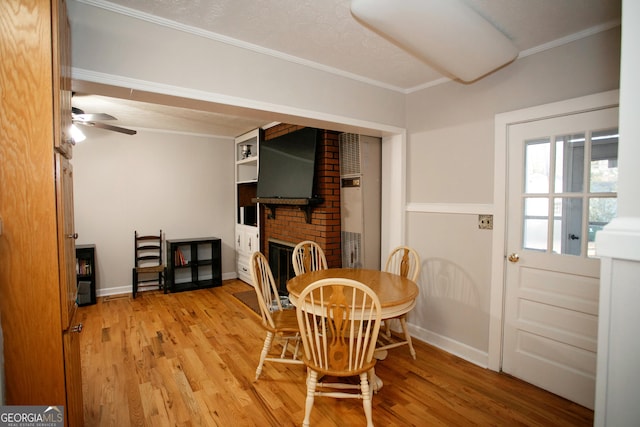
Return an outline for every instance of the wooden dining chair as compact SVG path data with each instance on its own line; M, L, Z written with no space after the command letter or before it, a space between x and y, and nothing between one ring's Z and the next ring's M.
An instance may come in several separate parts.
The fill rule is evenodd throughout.
M253 252L251 259L250 268L252 279L252 283L256 293L262 321L262 325L266 331L266 335L255 377L258 381L265 361L298 364L303 364L302 360L298 357L300 340L299 332L295 310L283 308L268 261L261 252ZM283 347L279 355L269 356L275 338Z
M305 288L297 300L297 318L303 345L303 360L307 368L307 390L303 426L309 426L311 412L316 395L337 398L358 398L362 399L368 427L372 427L372 383L375 379L374 367L377 360L373 358L381 321L381 306L377 295L367 285L354 280L343 278L331 278L316 281ZM360 384L346 383L342 378L359 376ZM317 382L320 376L338 379L330 382Z
M387 259L384 271L400 275L416 282L419 276L421 268L421 264L420 257L414 249L406 246L400 246L391 251ZM413 347L406 321L406 313L394 319L399 320L402 328L404 339L400 341L391 341L391 319L385 319L384 324L386 342L378 347L378 350L386 350L404 345L408 345L411 356L416 360L416 353Z
M325 269L328 269L325 255L321 247L317 243L307 240L299 243L295 246L292 255L292 261L295 275L297 276L307 272Z
M135 299L140 288L147 287L152 287L162 289L166 292L166 283L167 273L162 254L163 240L162 230L156 235L139 235L136 230L134 233L134 266L132 270L132 295Z

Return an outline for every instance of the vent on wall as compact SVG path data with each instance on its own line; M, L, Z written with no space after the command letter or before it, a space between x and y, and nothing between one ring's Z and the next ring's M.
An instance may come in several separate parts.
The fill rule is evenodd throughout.
M363 261L361 258L362 233L343 231L341 232L342 246L342 268L363 268Z
M340 193L341 211L342 264L344 268L357 268L380 269L380 258L381 166L381 139L369 136L343 133L339 135L340 151Z
M361 174L360 148L360 136L356 134L349 134L345 133L340 135L340 175L343 176Z

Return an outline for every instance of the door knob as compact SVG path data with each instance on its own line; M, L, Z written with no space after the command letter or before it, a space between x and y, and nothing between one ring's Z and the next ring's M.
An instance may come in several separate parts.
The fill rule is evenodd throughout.
M569 239L574 240L578 240L580 237L572 233L568 235Z
M513 263L517 263L519 260L519 255L517 253L513 253L508 256L508 260Z

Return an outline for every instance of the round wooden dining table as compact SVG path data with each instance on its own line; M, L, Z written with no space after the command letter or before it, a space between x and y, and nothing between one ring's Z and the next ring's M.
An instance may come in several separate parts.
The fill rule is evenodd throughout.
M331 278L345 278L358 281L370 287L378 296L381 306L381 319L391 319L407 313L414 308L418 294L418 286L411 280L396 274L375 270L340 268L331 268L331 269L312 271L290 279L287 283L290 301L295 306L299 296L306 287L317 280ZM375 373L372 382L373 388L376 392L382 388L384 382ZM374 355L377 359L382 360L386 358L387 350L382 350Z
M382 310L382 319L391 319L407 313L414 308L418 294L418 286L411 280L396 274L376 270L341 268L331 268L327 269L309 272L293 278L287 282L287 288L291 302L295 305L299 295L308 285L320 279L335 278L345 278L358 281L370 287L377 295L380 301Z

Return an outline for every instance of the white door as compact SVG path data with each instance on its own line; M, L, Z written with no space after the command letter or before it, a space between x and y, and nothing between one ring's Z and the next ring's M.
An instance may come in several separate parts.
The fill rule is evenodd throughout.
M595 258L594 234L615 216L617 183L618 111L616 107L509 126L508 141L507 222L504 332L502 370L524 380L589 408L593 408L595 387L599 283L599 260Z

